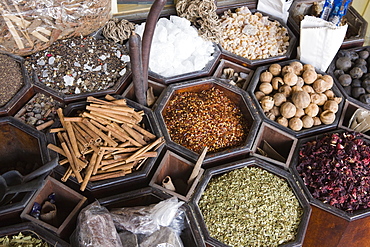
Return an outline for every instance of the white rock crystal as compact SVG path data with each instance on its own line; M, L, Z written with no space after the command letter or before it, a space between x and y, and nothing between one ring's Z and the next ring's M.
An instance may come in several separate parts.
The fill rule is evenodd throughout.
M214 46L212 42L205 40L199 36L197 31L186 18L175 16L170 16L170 19L164 18L160 18L157 23L153 37L149 62L149 69L158 74L165 77L169 77L202 70L211 59L214 52ZM136 26L134 31L142 37L145 27L145 23Z

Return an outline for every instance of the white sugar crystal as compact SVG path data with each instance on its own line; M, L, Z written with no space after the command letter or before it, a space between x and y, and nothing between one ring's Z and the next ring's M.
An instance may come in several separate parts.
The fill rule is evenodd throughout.
M92 66L87 65L89 64L84 64L84 68L85 70L92 71Z
M79 77L77 81L76 80L77 85L80 85L82 81L81 77L80 79Z
M42 77L48 77L48 71L47 70L43 70L42 73Z
M41 66L45 65L45 61L42 59L41 59L37 61L37 64Z
M121 61L125 62L126 63L130 62L130 56L128 55L122 55L121 57Z
M53 65L55 61L55 57L49 57L48 63L50 64L48 65Z
M106 60L107 57L105 55L101 55L100 57L99 55L99 59L104 60L102 61Z
M120 75L123 76L126 72L126 68L125 68L123 69L119 72Z
M75 94L79 94L81 92L79 88L77 86L75 89Z
M94 71L100 71L102 68L102 66L100 65L98 66L97 67L92 70Z
M78 62L74 62L74 66L79 67L81 67L81 64Z
M73 84L74 78L71 76L67 75L66 74L63 78L66 86L72 86Z

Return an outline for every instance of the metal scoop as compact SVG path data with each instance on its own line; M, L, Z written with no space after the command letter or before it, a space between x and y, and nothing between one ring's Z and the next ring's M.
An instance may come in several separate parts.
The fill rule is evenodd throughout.
M11 194L17 194L21 192L32 191L38 189L42 185L43 181L43 179L35 179L29 182L25 183L17 184L19 185L8 186L5 180L1 175L0 177L0 202L2 202L6 195Z

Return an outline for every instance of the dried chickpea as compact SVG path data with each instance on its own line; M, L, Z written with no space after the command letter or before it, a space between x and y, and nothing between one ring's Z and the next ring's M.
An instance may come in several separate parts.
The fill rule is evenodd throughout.
M303 128L310 128L314 125L314 121L313 117L306 115L302 117L302 120Z
M261 100L261 105L262 109L266 112L272 109L274 105L274 101L273 97L269 96L264 96Z
M276 106L275 106L269 111L272 113L276 116L280 116L281 115L280 112L280 108Z
M273 88L271 84L272 83L263 82L265 83L261 83L259 87L259 90L265 94L265 95L269 95L273 90Z
M305 83L308 84L312 84L317 78L317 74L315 70L305 70L302 75L302 77Z
M298 78L296 85L302 87L306 84L305 83L302 77L300 76L296 77Z
M327 90L329 90L333 87L334 81L332 77L333 76L328 75L324 75L320 78L326 82Z
M281 77L274 77L271 82L272 86L274 90L278 90L280 86L284 85L284 81L283 80Z
M281 72L281 65L276 63L275 64L271 64L269 67L269 72L274 76L278 76Z
M301 117L305 115L305 110L301 108L297 108L296 111L295 117L301 118Z
M281 125L285 127L288 127L289 122L288 119L282 116L281 116L279 117L278 117L276 121Z
M297 109L295 105L291 102L286 102L282 104L280 108L280 112L282 116L288 119L294 117L296 113L296 109Z
M322 79L317 79L313 82L312 86L315 91L315 92L319 93L323 93L324 92L327 90L327 85L326 81L325 81Z
M301 119L297 117L292 117L294 118L289 119L289 126L292 130L296 131L300 131L302 129L303 125L303 124Z
M313 116L314 124L312 125L317 126L321 125L322 122L321 121L319 117L317 116L315 116L314 118Z
M304 71L309 70L314 70L315 72L315 67L312 65L310 64L307 64L303 65L303 67Z
M270 83L273 77L273 74L272 73L268 71L265 71L261 73L260 76L260 81L263 83Z
M335 98L335 95L333 91L329 89L330 90L327 90L323 93L328 97L326 98L331 99Z
M283 104L287 100L284 94L282 93L275 93L273 97L274 98L274 102L275 106L281 106L281 104Z
M289 73L294 73L294 68L291 66L287 65L283 67L281 71L281 74L284 76L286 73L291 72Z
M298 80L298 79L297 75L293 72L288 72L284 74L283 79L284 83L290 86L293 86L297 84Z
M292 87L292 93L299 91L303 91L302 87L296 85Z
M257 100L260 101L265 95L266 94L261 91L256 91L254 94Z
M284 85L280 87L278 91L284 94L287 98L290 97L292 89L291 88L289 85Z
M319 106L317 104L311 103L304 109L305 114L311 117L314 117L318 115L319 111Z
M313 90L312 86L308 85L304 85L302 88L302 90L310 94L311 93L315 93L314 88Z
M273 113L269 111L270 112L266 112L265 114L267 118L273 121L275 121L276 117Z
M327 100L323 106L323 109L324 111L327 110L331 111L335 113L338 111L339 106L337 102L333 100Z
M294 61L289 64L289 65L293 67L294 73L297 75L301 75L303 71L303 64L301 62L297 61Z
M297 91L292 93L292 95L291 99L294 104L297 108L303 108L303 109L307 107L310 103L311 99L310 100L310 95L306 92L302 90L303 91Z

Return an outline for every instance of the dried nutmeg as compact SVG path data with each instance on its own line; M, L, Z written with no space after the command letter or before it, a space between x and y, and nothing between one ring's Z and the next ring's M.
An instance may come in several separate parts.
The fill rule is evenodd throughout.
M302 87L306 84L305 83L302 77L301 76L297 76L298 80L297 81L296 86Z
M302 120L300 118L294 117L290 119L289 122L289 126L292 130L296 131L300 131L302 129L303 125Z
M280 77L274 77L271 82L272 86L274 90L278 90L280 87L280 86L284 85L284 82L282 78Z
M328 89L327 82L322 79L316 79L313 83L313 85L312 86L315 91L315 92L319 93L323 93L324 92Z
M320 117L316 116L314 118L313 116L314 124L312 125L317 126L321 125L322 121L321 123Z
M301 75L303 71L303 64L301 62L297 61L294 61L289 64L292 68L293 66L294 73L297 75Z
M275 64L271 64L269 67L269 72L274 76L278 76L281 72L281 65L276 63Z
M323 111L328 110L332 112L335 113L337 112L339 107L337 102L333 100L328 100L328 102L327 100L323 106L323 110L325 110Z
M311 128L314 124L314 122L313 117L306 115L302 117L302 120L303 128Z
M301 108L297 108L296 111L295 117L301 118L301 117L305 115L305 110Z
M304 71L308 70L312 70L315 71L315 67L313 65L309 64L307 64L303 65L303 67Z
M303 91L302 87L296 85L292 87L292 93L299 91Z
M272 109L274 105L274 98L270 96L264 96L261 100L261 105L262 109L266 112Z
M309 107L306 107L304 111L306 115L311 116L309 117L313 117L317 116L318 112L319 114L319 106L317 104L311 103L307 106Z
M333 91L329 89L330 90L326 90L324 93L327 97L328 99L332 99L336 96L335 95Z
M287 99L286 98L284 94L282 93L275 93L273 97L274 98L274 102L275 106L281 106L282 103L286 102Z
M287 98L291 96L292 89L291 88L289 85L284 85L280 87L278 91L281 93L283 93Z
M302 90L310 94L311 93L315 93L315 92L311 85L304 85L302 88Z
M260 76L260 82L265 83L270 83L273 77L273 74L272 73L268 71L265 71L261 73Z
M284 83L290 86L293 86L297 84L298 79L297 75L293 72L288 72L284 74L283 79Z
M289 73L294 73L294 68L291 66L287 65L283 67L281 71L281 73L284 77L285 74L291 72Z
M288 127L289 122L288 119L282 116L280 116L276 121L276 122L285 127Z
M281 115L280 112L280 108L276 106L275 106L269 111L276 116L276 117Z
M282 104L280 108L280 112L282 116L288 119L294 117L296 113L296 109L297 109L295 105L291 102L286 102Z
M327 75L323 75L320 79L324 80L326 83L326 84L327 89L325 90L329 90L333 87L334 81L332 77L333 76Z
M265 114L267 118L273 121L277 118L276 117L273 113L269 111L270 112L266 112Z
M335 120L335 113L329 110L327 110L323 111L320 115L320 119L323 124L330 124L334 122Z
M310 100L310 95L306 92L302 90L303 91L297 91L292 93L292 95L291 99L294 104L297 108L305 108L310 104L311 98Z
M267 95L271 93L273 90L271 83L265 82L263 83L261 83L259 87L259 90Z
M266 94L261 91L256 91L254 94L257 100L260 101L265 95Z
M302 77L305 83L308 84L312 84L317 78L317 74L315 70L305 70L302 75Z

